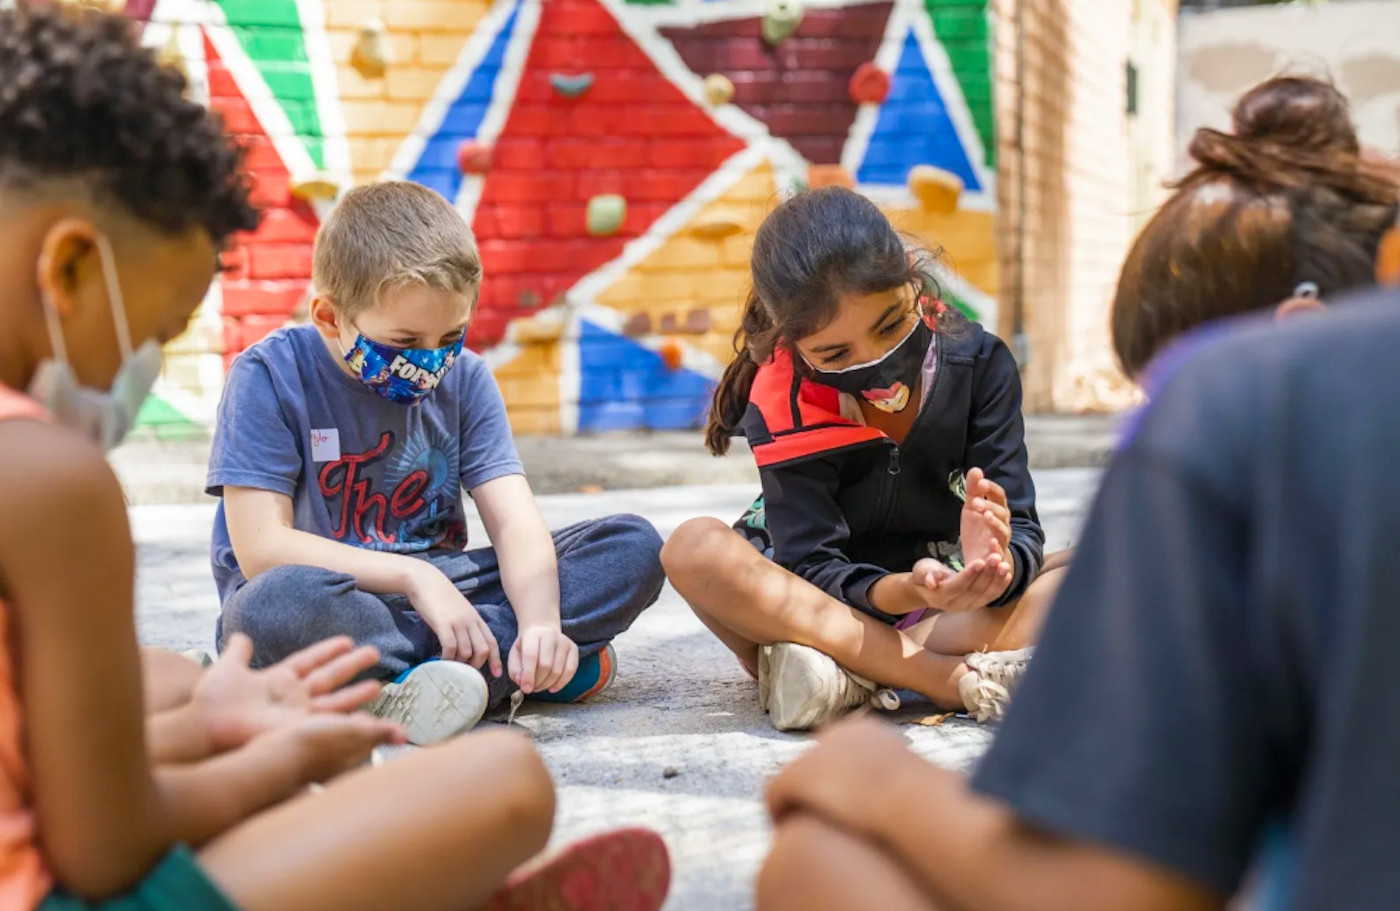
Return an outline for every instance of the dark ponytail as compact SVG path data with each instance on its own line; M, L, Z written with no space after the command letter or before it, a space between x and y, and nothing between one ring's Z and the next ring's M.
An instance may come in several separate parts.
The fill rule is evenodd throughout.
M759 367L770 359L777 345L790 345L827 325L835 316L842 294L873 294L911 285L933 305L941 296L934 273L938 255L902 238L875 204L855 192L836 186L801 192L779 205L765 220L756 234L751 258L752 286L734 342L736 357L726 369L716 389L706 429L706 447L715 455L725 454L742 421ZM965 320L953 308L935 308L939 331L965 325Z
M726 368L715 390L705 433L705 445L712 454L718 456L725 455L745 413L751 389L761 363L771 357L774 343L774 327L756 291L751 289L746 303L740 327L735 333L734 344L735 357Z

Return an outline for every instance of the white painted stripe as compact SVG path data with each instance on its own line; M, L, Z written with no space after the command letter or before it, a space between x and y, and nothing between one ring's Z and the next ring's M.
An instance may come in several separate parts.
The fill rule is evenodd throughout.
M441 79L433 95L425 105L414 128L405 138L382 177L386 179L404 179L414 169L429 140L442 126L450 109L467 85L472 75L488 53L497 36L508 20L517 3L535 2L535 0L495 0L494 4L472 32L455 61ZM512 43L522 40L521 28L525 23L526 10L522 9ZM524 39L527 48L533 33L533 21L529 29L530 35ZM511 97L515 94L512 84Z
M273 94L252 60L247 55L237 37L226 24L205 25L205 34L234 79L291 175L293 183L311 178L317 171L316 166L294 129L279 101ZM223 14L210 3L221 20Z
M323 155L326 170L340 187L347 188L354 182L348 136L341 103L337 69L334 62L328 34L324 5L320 0L296 0L311 77L317 113L321 128Z
M985 166L985 150L960 84L954 72L946 50L936 37L931 18L924 15L912 17L914 31L930 73L934 78L964 151L982 186L982 193L994 199L996 194L996 173ZM966 192L965 198L978 194Z
M891 75L891 83L902 51L904 39L908 31L910 15L925 15L921 0L897 0L887 21L886 29L873 61L877 67ZM854 177L863 162L870 140L878 121L880 104L861 104L844 144L840 160L842 167Z
M704 207L726 193L739 181L763 162L766 150L759 144L740 150L712 173L689 194L655 221L645 234L628 242L619 256L579 280L565 295L567 304L578 306L596 303L595 298L667 242L671 237L697 216Z

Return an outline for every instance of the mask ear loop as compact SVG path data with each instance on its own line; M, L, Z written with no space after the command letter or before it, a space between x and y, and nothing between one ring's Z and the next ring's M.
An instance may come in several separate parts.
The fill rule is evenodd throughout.
M113 315L114 326L121 355L125 359L131 357L132 347L129 326L126 316L119 278L116 269L114 255L107 236L99 234L95 240L103 272L109 300Z
M49 336L54 355L59 362L65 365L69 364L66 352L66 347L60 317L47 292L41 291L41 303L45 316Z

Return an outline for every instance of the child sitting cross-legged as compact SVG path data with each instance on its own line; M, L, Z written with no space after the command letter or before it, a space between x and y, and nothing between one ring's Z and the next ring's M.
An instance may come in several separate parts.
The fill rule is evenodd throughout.
M258 644L254 665L270 664L323 637L344 634L380 650L374 675L389 682L373 710L404 725L412 742L431 743L470 727L517 688L532 699L582 701L609 684L617 664L610 642L657 598L663 581L658 532L643 518L617 515L550 533L536 505L515 449L500 392L484 360L463 347L483 278L474 238L460 215L436 192L408 182L387 182L351 190L328 217L315 242L311 324L275 333L241 354L231 367L219 413L208 477L209 492L222 497L213 539L213 566L223 605L217 636L222 647L232 633L245 632ZM463 488L474 499L493 547L468 550Z
M456 911L467 908L657 909L668 880L664 847L654 833L609 832L517 873L549 837L555 804L549 773L525 739L498 730L405 755L381 768L362 768L374 747L405 740L400 725L354 711L379 693L377 681L350 681L380 660L376 649L339 637L311 643L263 670L249 669L253 643L232 633L220 660L208 671L167 652L138 651L133 608L133 549L121 488L103 457L129 427L161 367L161 343L180 334L211 283L222 243L256 224L236 150L204 107L185 98L184 77L139 47L129 19L52 4L0 10L0 517L0 788L0 909L7 911Z

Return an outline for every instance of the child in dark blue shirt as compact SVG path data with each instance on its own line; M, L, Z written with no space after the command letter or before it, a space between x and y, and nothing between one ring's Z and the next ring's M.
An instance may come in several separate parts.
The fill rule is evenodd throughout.
M657 598L662 583L657 532L641 517L616 516L549 533L523 476L500 393L484 361L462 345L480 287L481 267L469 228L444 198L414 183L387 182L351 190L326 221L316 241L310 325L277 332L236 358L221 403L208 478L208 492L221 498L211 555L223 605L217 640L244 631L257 643L256 663L268 664L328 635L347 634L380 650L376 675L391 681L374 709L403 724L414 742L432 742L469 727L516 688L530 697L571 702L593 696L612 679L616 658L608 643ZM471 494L494 547L468 551L462 488Z

